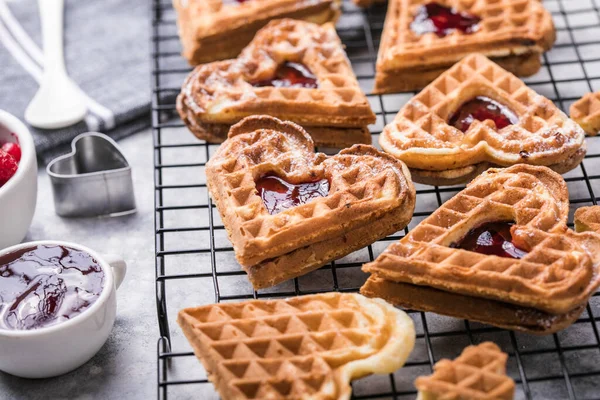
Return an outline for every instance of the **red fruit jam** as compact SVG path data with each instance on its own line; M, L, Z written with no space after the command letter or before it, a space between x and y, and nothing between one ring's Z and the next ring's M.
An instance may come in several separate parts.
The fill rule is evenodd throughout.
M464 132L468 130L474 120L484 121L491 120L495 123L497 129L501 129L507 126L512 125L518 122L518 118L516 114L506 106L490 98L483 96L478 96L460 106L449 119L449 124Z
M273 215L288 209L308 202L314 199L327 196L329 192L330 184L327 179L323 179L316 181L297 184L289 183L277 176L267 175L256 181L256 187L261 198L269 214Z
M55 245L44 245L22 249L0 257L0 329L17 330L31 330L51 326L70 319L85 311L100 297L104 283L104 273L98 262L87 253L71 248Z
M434 2L431 2L419 8L414 20L410 26L413 32L419 34L432 33L436 33L438 37L443 37L457 30L461 31L462 33L469 34L477 31L481 20L478 16L464 12L460 12L455 9L444 6Z
M472 230L459 242L450 246L453 247L488 255L494 255L507 258L521 259L528 253L517 247L512 241L512 237L510 229L514 223L506 221L502 222L496 222L486 223Z
M16 172L18 168L18 164L16 160L11 155L0 149L0 188L5 184L13 177Z
M1 149L13 157L17 163L20 162L21 158L21 149L18 143L8 142L2 145Z
M270 79L260 81L252 83L254 87L267 87L269 86L285 88L317 88L318 86L316 76L305 66L303 64L290 62L285 62L276 69L275 76Z

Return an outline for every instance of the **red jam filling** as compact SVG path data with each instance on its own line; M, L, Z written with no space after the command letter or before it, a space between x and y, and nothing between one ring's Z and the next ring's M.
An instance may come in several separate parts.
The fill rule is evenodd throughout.
M469 34L477 31L479 27L480 18L474 15L464 12L460 12L455 9L444 6L434 2L431 2L419 8L414 20L410 26L413 32L419 34L432 33L436 33L438 37L443 37L457 30L461 31L462 33Z
M495 255L501 257L519 259L523 258L527 252L517 247L512 241L512 236L509 228L515 223L504 221L502 222L496 222L486 223L472 230L460 241L450 246L450 247L462 249L488 255Z
M288 209L308 202L314 199L327 196L329 192L330 185L328 179L323 179L316 181L297 184L290 183L276 176L271 175L267 175L256 181L256 187L261 198L269 214L273 215Z
M305 66L303 64L290 62L285 62L278 67L275 74L272 78L252 83L254 87L267 87L269 86L285 88L317 88L318 86L316 76Z
M104 284L104 273L98 262L87 253L71 248L55 245L42 245L35 247L29 247L0 257L0 329L17 330L30 330L51 326L70 319L83 312L99 298Z
M497 129L501 129L507 126L512 125L518 122L518 117L513 111L506 106L490 98L483 96L478 96L462 105L449 119L449 124L464 132L468 130L474 120L484 121L489 120L494 122Z
M21 149L19 143L9 142L5 142L0 148L0 188L9 181L16 172L18 168L18 164L21 158Z

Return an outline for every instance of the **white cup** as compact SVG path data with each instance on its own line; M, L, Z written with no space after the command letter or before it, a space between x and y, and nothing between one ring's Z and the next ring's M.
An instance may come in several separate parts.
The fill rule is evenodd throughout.
M114 255L100 255L94 251L79 244L57 241L38 241L16 245L0 251L0 256L25 248L43 245L55 245L73 248L89 254L98 262L104 273L104 286L98 298L92 305L70 320L61 322L51 326L30 330L10 330L0 329L0 370L13 375L26 378L48 378L69 372L84 364L96 354L106 341L114 324L116 313L116 290L122 282L126 273L126 263L121 257Z

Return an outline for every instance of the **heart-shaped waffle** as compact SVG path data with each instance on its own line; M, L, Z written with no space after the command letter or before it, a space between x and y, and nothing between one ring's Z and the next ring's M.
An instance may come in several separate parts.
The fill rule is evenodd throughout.
M387 13L377 60L374 92L379 93L387 93L420 89L436 78L454 63L471 53L478 52L491 57L503 67L520 76L529 76L537 72L541 67L540 54L550 49L555 41L555 31L550 13L546 11L540 1L529 0L389 0ZM466 34L459 29L450 29L439 35L426 29L424 33L415 25L431 5L441 8L446 8L453 13L465 15L478 21ZM423 21L427 28L434 26L434 21ZM440 16L446 22L451 18Z
M252 39L258 30L263 27L271 20L279 18L291 18L310 21L316 23L335 22L340 15L340 0L254 0L250 1L242 0L172 0L177 13L177 21L179 34L183 48L182 55L193 65L236 57Z
M501 351L497 345L491 342L485 342L475 346L469 346L465 348L459 357L453 360L443 359L434 365L434 374L417 378L415 385L419 392L419 398L425 400L512 400L514 395L515 387L514 381L506 375L507 354Z
M577 167L585 155L585 134L578 124L571 120L549 100L530 89L523 82L482 55L470 55L443 74L407 103L400 111L392 122L386 126L380 137L380 145L388 153L405 162L411 170L414 181L436 185L465 183L491 165L508 166L519 163L548 166L561 174ZM480 96L489 99L512 111L519 120L499 130L493 120L480 121L475 118L464 133L449 122L455 113L460 112L463 105Z
M358 143L372 143L367 125L375 122L375 117L365 96L360 89L339 39L332 24L321 26L310 23L286 19L272 22L260 31L237 59L198 66L186 79L177 100L178 112L190 130L201 139L213 142L221 142L226 139L230 126L251 115L269 115L301 124L311 135L317 145L344 147ZM263 86L261 82L267 81L276 75L279 68L286 63L293 63L314 76L311 81L317 88Z
M350 381L373 373L392 373L403 365L415 343L415 332L412 319L403 312L379 299L372 300L356 294L326 293L282 300L250 301L232 304L217 304L183 310L179 313L178 322L223 400L268 399L324 399L341 400L350 398L351 392Z
M306 132L296 124L264 116L246 118L230 130L228 140L222 144L216 153L207 164L206 173L209 190L218 208L239 262L245 269L254 288L267 287L308 272L397 231L404 228L411 219L415 202L415 190L411 182L409 172L404 164L370 146L356 145L330 157L320 153L314 153L314 144ZM256 181L272 174L292 184L327 180L330 187L327 195L271 215L258 192Z
M588 134L593 136L597 135L600 130L600 91L596 92L588 93L570 106L570 117L578 123Z
M598 269L600 265L600 235L593 233L575 233L566 227L569 205L566 185L562 177L545 167L531 166L520 164L506 169L491 169L470 183L467 188L445 203L398 242L391 245L373 262L363 266L363 271L374 274L370 279L377 278L392 282L403 283L469 297L486 299L548 314L547 318L560 316L546 326L546 331L568 320L572 321L574 309L581 311L588 298L600 284ZM466 239L480 227L500 221L511 221L515 223L510 229L511 241L501 244L504 250L509 242L521 252L518 257L501 257L492 252L485 254L460 248ZM447 303L438 309L430 303L425 309L461 317L461 310L449 311ZM481 316L473 318L494 325L514 327L514 322L501 322L494 319L484 320ZM477 245L492 245L496 239L491 234L477 238ZM377 290L369 289L366 284L363 293L377 296Z

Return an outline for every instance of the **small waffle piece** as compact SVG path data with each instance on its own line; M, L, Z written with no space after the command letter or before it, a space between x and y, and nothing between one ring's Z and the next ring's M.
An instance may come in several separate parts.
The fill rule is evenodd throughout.
M590 206L588 207L582 207L576 210L574 217L575 223L575 231L580 232L590 231L600 233L600 206Z
M282 300L256 301L227 304L216 304L183 310L179 313L178 322L223 400L274 399L349 399L351 394L350 381L374 373L392 373L403 365L414 346L415 332L412 320L405 313L378 299L372 300L356 294L325 293Z
M588 134L593 136L597 135L600 130L600 91L592 93L588 93L570 106L570 117L577 122Z
M368 7L374 4L381 3L385 2L387 0L352 0L354 4L355 4L360 7Z
M265 288L306 273L402 229L408 224L414 211L415 193L408 170L403 163L367 145L356 145L330 157L320 153L314 153L314 144L306 132L298 125L266 116L260 117L247 117L231 129L229 137L207 164L206 171L208 188L218 208L239 262L243 266L255 288ZM268 175L275 175L292 184L328 179L330 187L328 195L271 215L257 191L256 180Z
M407 103L400 111L392 122L386 126L380 138L380 144L384 151L405 162L411 170L414 181L434 185L449 185L467 182L490 166L508 166L519 163L547 166L560 173L564 173L579 165L586 153L585 134L579 125L570 119L548 99L536 93L515 76L481 55L470 55L443 74ZM478 96L486 96L513 111L519 119L516 123L498 129L492 120L479 121L475 119L464 133L448 122L452 116L463 105Z
M237 59L198 66L187 78L177 99L177 110L188 127L198 138L212 142L221 142L226 139L229 128L247 115L269 115L301 124L311 135L318 146L345 147L359 143L371 144L371 137L367 126L377 120L365 96L361 91L333 25L329 24L322 26L290 19L273 21L259 32L251 43ZM285 62L300 63L312 72L318 84L318 88L296 87L257 87L251 83L270 79Z
M503 67L520 76L531 76L541 68L540 55L543 51L550 49L555 40L555 31L550 13L545 10L541 2L536 0L435 0L437 4L478 17L480 21L471 33L463 33L457 30L441 38L434 33L416 33L410 27L421 8L433 0L389 0L386 18L376 66L375 93L387 93L420 89L433 80L447 68L470 53L479 52L491 57Z
M422 376L416 379L415 384L419 392L419 399L424 400L512 400L514 395L515 387L514 381L506 375L506 366L508 355L501 351L497 345L491 342L485 342L478 345L466 347L458 358L454 360L442 359L434 365L434 373L430 376Z
M258 30L265 26L269 21L279 18L291 18L318 23L335 22L340 15L340 0L248 0L244 1L230 0L172 0L177 13L177 19L179 34L183 48L183 56L193 65L236 57L252 39Z
M371 278L435 289L439 291L507 304L522 318L521 328L513 328L536 333L549 333L576 319L589 297L600 286L600 235L591 232L575 233L566 227L569 206L566 182L549 168L520 164L506 169L491 169L476 179L408 233L404 238L388 247L376 260L363 266L364 271L373 274ZM396 302L379 280L363 286L361 291L365 295L383 297L395 303L448 315L469 318L485 323L506 327L518 322L518 318L511 318L504 306L505 317L497 320L484 309L489 302L473 302L471 309L443 301L443 296L432 297L409 304L410 298L400 294ZM515 258L481 253L460 248L457 244L483 224L511 220L514 224L510 229L512 243L524 253ZM523 312L531 309L539 312L538 316ZM378 291L378 286L386 290L381 296ZM491 245L489 237L483 245ZM547 323L531 323L532 319ZM421 296L415 287L415 295Z

